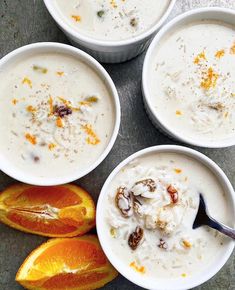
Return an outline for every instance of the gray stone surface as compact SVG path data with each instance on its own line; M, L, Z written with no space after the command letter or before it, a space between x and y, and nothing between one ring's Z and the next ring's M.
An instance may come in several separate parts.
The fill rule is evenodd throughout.
M140 86L141 78L141 71L144 58L144 54L127 63L115 65L104 65L113 79L118 89L122 108L122 121L119 135L116 143L112 151L106 159L95 171L76 182L91 192L96 201L103 183L113 168L125 158L136 151L149 146L161 144L177 144L177 142L171 140L157 131L152 125L144 111ZM45 8L42 0L0 0L0 58L17 47L35 42L50 41L69 43L64 35L57 27ZM47 239L23 233L9 228L0 224L0 290L13 290L22 289L14 280L15 274L25 257L37 246ZM196 289L204 290L231 290L235 289L235 256L233 256L222 270L213 279ZM195 149L207 155L220 165L235 186L235 147L229 149L215 150L196 148ZM189 9L211 5L219 5L225 7L235 8L235 0L178 0L174 11L171 16L172 17ZM115 280L103 289L141 289L120 276ZM0 172L0 190L2 190L8 185L14 182L11 178Z

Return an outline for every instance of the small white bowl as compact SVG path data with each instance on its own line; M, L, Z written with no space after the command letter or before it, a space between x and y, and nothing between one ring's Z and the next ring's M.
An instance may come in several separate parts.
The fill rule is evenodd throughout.
M149 75L150 67L152 63L155 49L163 39L178 27L182 25L190 23L194 21L198 21L210 19L215 20L219 20L231 24L235 26L235 11L231 9L219 8L203 8L192 10L180 15L172 20L161 29L152 42L146 54L146 55L143 67L142 78L142 90L144 103L147 113L151 120L154 125L161 131L167 135L182 142L195 146L210 148L223 148L235 145L235 138L231 138L226 140L219 141L209 142L202 141L189 138L182 133L182 134L175 132L174 128L167 125L157 114L152 105L151 100L151 93L149 87Z
M114 112L114 123L113 132L110 138L110 140L107 146L103 152L95 162L85 170L81 170L79 169L69 176L50 178L34 176L28 176L7 160L0 151L0 170L17 180L30 184L44 186L58 185L71 182L80 178L91 172L93 170L104 160L112 148L117 137L119 129L121 116L119 97L115 86L111 78L104 68L93 58L86 53L78 49L68 45L57 43L47 42L43 43L37 43L24 46L13 51L8 54L0 60L0 71L2 71L9 65L26 56L31 56L38 53L64 53L80 60L88 65L99 75L106 85L110 93L113 102Z
M104 215L105 210L104 206L106 197L109 192L110 185L117 174L129 163L137 158L140 158L146 155L158 153L176 153L183 154L198 161L208 167L216 176L226 194L234 214L231 220L235 221L235 197L233 187L225 174L218 165L206 156L199 152L182 146L170 145L164 145L160 146L156 146L144 149L132 155L119 164L108 177L102 189L98 200L96 218L97 233L102 247L106 255L112 264L122 275L135 284L141 287L152 290L179 290L190 289L199 285L207 281L211 278L222 268L229 258L233 251L234 247L234 241L229 241L225 250L217 258L213 266L194 276L183 279L170 279L160 280L152 279L138 273L134 273L132 269L128 265L124 265L123 260L119 259L113 252L112 247L107 237L107 233L105 230L106 221Z
M98 40L80 33L74 29L64 21L57 11L52 0L43 0L49 12L59 26L67 36L70 40L73 45L78 47L84 50L101 62L108 63L118 63L126 61L131 59L135 57L144 51L149 45L153 37L164 23L172 10L175 4L176 0L171 0L170 4L164 14L158 22L153 26L149 29L143 33L135 37L126 40L116 41L106 41Z

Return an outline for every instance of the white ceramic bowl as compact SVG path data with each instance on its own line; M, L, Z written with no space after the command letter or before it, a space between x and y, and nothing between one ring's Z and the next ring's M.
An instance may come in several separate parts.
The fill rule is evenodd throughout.
M70 40L72 44L84 50L101 62L108 63L118 63L126 61L133 58L143 52L149 45L152 38L163 24L166 20L173 8L176 0L171 0L168 8L164 14L158 22L148 30L141 34L137 36L127 40L117 41L107 41L97 40L79 33L64 21L57 11L54 5L52 0L43 0L49 12L59 26L67 36Z
M214 142L208 142L192 139L188 137L182 132L182 135L175 132L174 128L168 126L157 114L152 105L151 100L151 93L149 87L149 73L151 64L153 60L155 50L164 37L173 31L178 27L185 24L190 23L194 21L199 21L207 19L218 20L231 24L235 26L235 11L230 9L218 8L202 8L189 11L175 18L163 27L156 36L152 42L147 52L144 63L142 77L142 89L144 102L147 113L155 126L162 131L167 135L182 142L187 143L191 145L209 148L222 148L231 146L235 145L235 138L231 138L226 140Z
M229 258L234 248L234 241L228 242L226 249L217 258L212 267L206 269L202 272L192 277L188 277L184 279L172 279L159 280L148 278L148 279L143 275L133 272L133 270L121 260L113 253L112 246L105 230L106 221L104 215L105 210L104 206L106 197L109 192L109 187L116 175L128 164L135 159L149 154L166 152L183 154L197 160L206 166L215 174L223 189L227 194L228 202L231 206L231 209L234 213L233 217L231 217L231 221L235 221L235 197L233 187L224 173L217 164L207 157L195 150L180 146L172 145L164 145L160 146L157 146L144 149L132 155L118 165L109 176L104 185L101 191L98 201L96 218L97 232L102 247L106 255L115 268L125 277L132 282L137 285L144 288L154 290L179 290L190 289L199 285L205 282L214 276L223 266Z
M112 135L109 142L107 146L103 152L97 160L85 170L80 170L79 168L71 175L58 178L47 178L45 177L41 178L37 176L29 176L20 170L6 159L0 151L0 169L8 175L20 181L30 184L45 186L62 184L66 183L71 182L84 176L89 173L97 167L106 157L112 148L117 137L119 129L120 123L120 104L118 94L115 86L111 78L104 68L93 58L86 53L78 49L68 45L63 44L46 42L45 43L41 43L37 43L24 46L15 50L8 54L0 60L0 71L4 71L4 68L22 58L23 57L31 56L38 53L43 53L47 52L52 53L64 53L72 56L82 61L90 66L103 80L107 87L110 92L113 101L114 113L114 126Z

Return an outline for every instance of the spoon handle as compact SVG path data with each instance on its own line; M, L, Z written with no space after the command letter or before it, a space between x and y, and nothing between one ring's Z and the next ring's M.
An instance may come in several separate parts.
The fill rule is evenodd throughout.
M223 224L218 222L211 218L210 218L208 222L208 226L210 226L210 227L215 229L226 235L235 240L235 229L233 229Z

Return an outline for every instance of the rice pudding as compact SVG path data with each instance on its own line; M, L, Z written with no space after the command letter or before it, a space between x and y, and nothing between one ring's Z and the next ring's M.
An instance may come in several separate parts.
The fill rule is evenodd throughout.
M171 29L156 45L153 52L149 75L149 99L154 113L161 123L178 135L187 137L193 142L198 141L212 144L226 140L234 140L235 136L235 68L234 64L235 58L235 28L223 22L214 20L206 20L188 23Z
M105 150L113 133L115 120L115 111L111 94L103 78L90 66L77 57L65 52L31 53L27 56L23 56L13 63L8 63L0 73L0 107L4 109L4 113L0 114L0 132L1 136L0 149L1 154L13 167L29 176L36 176L42 178L57 178L74 175L74 172L83 172L93 165Z
M102 201L102 207L106 211L102 215L104 230L103 234L107 242L106 246L113 252L113 260L117 259L121 261L120 267L124 269L128 268L145 279L149 278L156 285L162 279L187 279L209 269L225 250L229 243L229 239L217 232L204 226L193 231L192 226L199 206L199 193L203 193L212 216L223 223L231 225L231 218L233 211L229 204L229 200L224 193L219 181L212 171L201 162L182 153L160 152L146 154L132 161L121 169L113 178L109 184Z
M169 6L171 0L157 0L153 1L145 0L69 0L71 1L63 0L53 0L55 8L66 23L76 31L87 36L97 39L115 41L126 39L134 37L148 30L158 22L164 14Z

